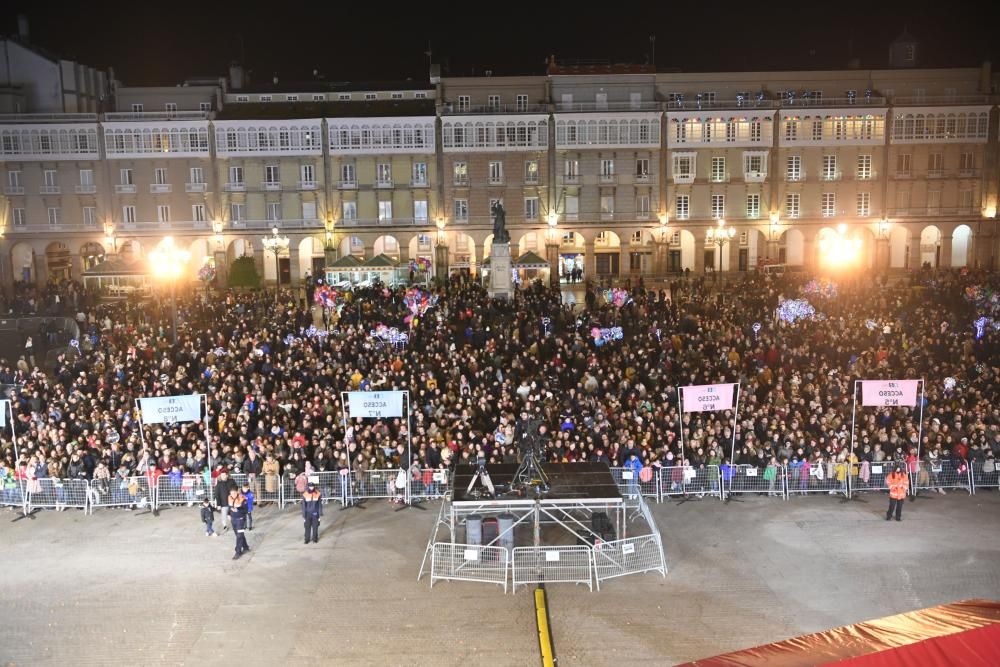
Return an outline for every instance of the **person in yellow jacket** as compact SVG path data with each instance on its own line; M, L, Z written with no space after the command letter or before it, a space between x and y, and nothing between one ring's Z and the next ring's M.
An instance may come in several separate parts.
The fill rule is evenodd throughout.
M889 474L886 479L886 483L889 489L890 501L889 508L886 514L886 521L889 521L894 511L896 521L901 521L901 513L904 500L908 491L909 483L909 478L905 471L902 463L897 463L894 471Z

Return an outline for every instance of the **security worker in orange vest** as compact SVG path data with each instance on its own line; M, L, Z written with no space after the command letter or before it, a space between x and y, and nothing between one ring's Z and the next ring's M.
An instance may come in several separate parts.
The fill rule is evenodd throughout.
M886 515L886 521L889 521L894 511L896 521L901 521L901 513L904 500L908 491L909 483L909 478L905 471L902 463L898 463L893 471L887 476L886 481L889 488L890 501L889 508Z
M321 493L314 484L310 483L302 496L302 513L305 531L304 538L304 543L307 544L311 541L317 544L320 519L323 512L322 508Z

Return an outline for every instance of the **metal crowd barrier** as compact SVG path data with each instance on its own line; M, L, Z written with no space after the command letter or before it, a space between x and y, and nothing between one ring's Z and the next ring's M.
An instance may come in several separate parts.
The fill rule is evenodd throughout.
M871 462L864 461L851 464L850 487L851 493L869 492L874 491L880 492L889 490L885 479L891 471L893 465L892 461Z
M755 494L776 497L787 498L790 482L788 478L789 469L782 465L757 466L743 464L730 467L728 471L723 466L722 470L726 494Z
M969 463L969 467L973 482L973 490L984 489L1000 489L1000 475L998 475L998 465L994 459L987 459L984 461L973 461Z
M91 488L90 501L91 507L133 507L140 508L151 507L155 504L154 489L150 489L149 478L145 476L134 476L125 478L113 477L109 480L91 480L90 484Z
M495 584L501 586L507 593L507 574L509 553L506 548L464 544L438 542L433 545L431 560L431 588L438 580L451 581L466 581Z
M916 472L911 469L915 465L911 463L910 482L910 490L913 495L917 495L921 491L930 491L940 489L963 489L971 495L973 492L970 465L964 460L957 460L957 468L950 459L942 459L934 464L925 461L915 462Z
M797 465L788 465L788 487L787 492L789 496L798 494L802 495L810 493L826 493L830 495L842 494L846 496L848 492L847 481L849 464L845 461L813 463L802 462Z
M666 569L658 535L648 534L597 544L592 548L595 575L598 591L602 581L623 576L655 571L666 577Z
M390 500L397 499L401 502L405 499L407 491L407 481L403 470L387 468L385 469L371 469L364 471L355 471L353 477L352 493L354 498L363 499L385 499ZM400 474L404 474L401 481ZM398 485L402 480L402 486Z
M23 480L12 480L5 482L0 491L0 506L15 507L20 508L25 512L25 495L24 490L25 484Z
M189 474L180 477L180 479L171 478L167 475L162 476L158 479L156 493L156 503L157 507L172 505L185 505L190 506L201 502L206 499L212 500L211 489L207 486L203 475Z
M660 498L671 497L689 497L693 495L700 497L717 497L722 499L723 495L719 465L699 466L669 466L660 468L659 475Z
M640 496L659 500L657 474L657 470L649 465L637 471L624 467L611 467L610 471L623 497L628 501L637 501ZM635 503L629 503L630 507Z
M40 491L26 493L26 508L29 512L34 509L61 509L70 508L87 510L89 484L86 479L41 478L35 481L39 482Z
M570 583L587 585L593 591L593 552L589 546L529 546L513 548L511 560L512 580L512 591L516 592L519 585L546 583Z
M422 500L443 499L449 497L451 492L453 479L449 470L427 468L417 470L415 475L411 477L408 495L410 500Z

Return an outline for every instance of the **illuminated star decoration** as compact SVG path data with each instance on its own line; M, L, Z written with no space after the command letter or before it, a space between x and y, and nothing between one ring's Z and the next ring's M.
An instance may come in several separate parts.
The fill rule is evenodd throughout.
M759 331L761 330L762 326L760 322L756 322L752 324L752 329L754 333L755 339L756 341Z
M74 348L75 349L79 352L79 341L76 339L71 339L69 342L69 346Z
M602 328L594 327L591 330L591 336L594 340L596 346L599 347L603 346L607 342L621 340L623 339L623 333L621 327Z
M837 295L837 284L827 279L812 279L802 287L802 292L810 296L826 298L835 298Z
M391 328L383 324L378 324L375 329L370 330L370 337L374 339L380 344L390 345L397 349L402 349L406 347L410 336L405 332L401 332L395 327Z
M989 318L982 316L973 322L976 330L976 340L981 339L985 334L986 327L991 324L997 324Z
M778 308L778 315L780 319L791 324L800 319L805 319L816 316L815 308L805 299L790 299L781 303Z
M874 331L877 327L877 323L873 320L869 319L866 322L866 326L870 331Z
M631 302L631 298L626 290L622 288L612 288L604 291L604 296L607 302L614 305L615 307L620 308Z
M955 387L957 382L954 377L946 377L944 380L944 387L946 392L953 391Z
M548 317L542 317L541 320L543 327L543 331L545 336L549 335L551 328L551 319Z

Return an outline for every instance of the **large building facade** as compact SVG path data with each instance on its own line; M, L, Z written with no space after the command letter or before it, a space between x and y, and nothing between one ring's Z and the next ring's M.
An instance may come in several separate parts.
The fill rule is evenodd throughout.
M997 267L998 111L991 68L701 73L658 73L647 67L567 67L552 62L546 75L522 77L431 78L427 81L345 86L325 83L249 85L238 70L227 79L194 81L168 88L111 87L114 108L72 112L41 107L0 116L0 278L3 282L72 279L109 256L142 257L168 236L191 252L190 276L209 261L222 273L237 256L253 255L266 280L296 281L345 255L430 260L438 277L458 270L479 274L490 251L493 203L503 203L515 253L534 252L548 261L553 278L579 268L587 280L651 278L681 271L749 271L767 262L815 268L828 259L826 249L844 241L858 253L860 268L880 270L959 266ZM276 258L261 243L275 228L291 242Z

